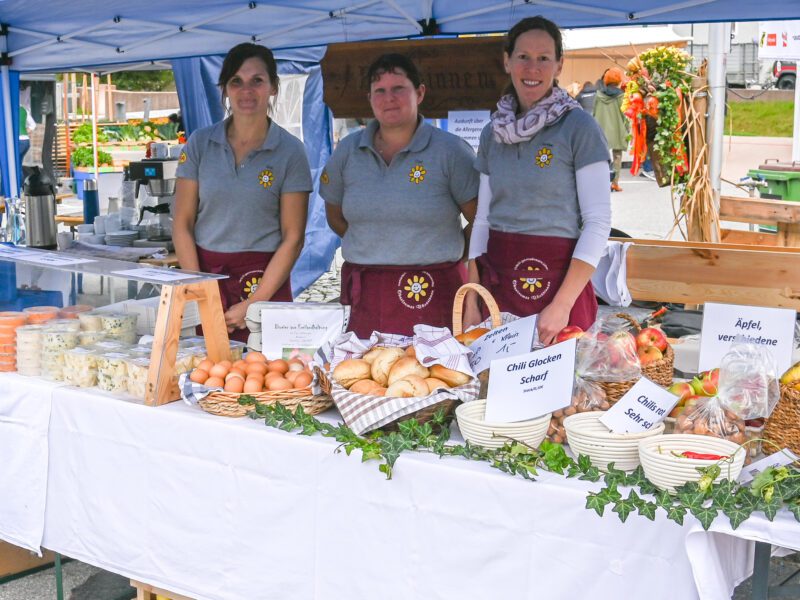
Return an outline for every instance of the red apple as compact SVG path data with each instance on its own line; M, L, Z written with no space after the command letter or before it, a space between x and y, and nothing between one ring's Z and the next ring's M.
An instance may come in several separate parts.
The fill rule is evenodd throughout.
M701 387L704 395L709 396L717 396L719 385L719 367L703 373L701 383L702 381Z
M656 347L660 352L664 353L666 350L668 345L667 338L661 330L652 327L648 327L641 330L636 337L637 348L652 346Z
M565 327L558 333L554 342L558 343L562 342L568 339L581 337L585 332L578 326L571 325Z
M686 382L677 382L679 383L674 383L666 390L673 394L679 396L681 405L684 399L695 394L695 393L690 383Z
M640 362L643 366L648 364L662 359L663 355L661 351L654 346L649 346L640 348L637 352Z
M683 405L677 404L668 415L669 417L676 418L686 409L682 406Z

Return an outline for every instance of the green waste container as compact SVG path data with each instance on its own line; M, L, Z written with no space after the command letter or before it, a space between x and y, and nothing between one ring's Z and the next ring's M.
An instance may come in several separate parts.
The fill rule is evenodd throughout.
M800 163L782 163L777 161L773 162L768 160L757 169L748 170L748 175L753 179L763 180L767 185L766 189L761 192L761 197L790 201L800 201ZM777 227L772 225L759 225L759 231L776 233Z

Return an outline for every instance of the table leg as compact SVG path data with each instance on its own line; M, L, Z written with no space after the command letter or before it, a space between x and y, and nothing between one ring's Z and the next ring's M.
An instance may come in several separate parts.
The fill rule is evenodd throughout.
M56 587L56 594L57 600L64 600L63 579L61 556L59 553L55 553L55 565Z
M752 600L767 600L769 593L769 571L771 552L771 545L763 542L755 542L754 568L752 579Z

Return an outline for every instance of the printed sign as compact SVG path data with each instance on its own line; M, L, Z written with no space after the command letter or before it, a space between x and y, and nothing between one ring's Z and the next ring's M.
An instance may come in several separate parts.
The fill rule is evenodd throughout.
M502 423L534 419L570 404L574 380L576 339L572 338L558 344L529 353L506 359L495 360L491 362L485 419L488 422Z
M663 421L679 400L679 397L671 393L648 379L643 377L610 409L598 420L615 433L634 433L646 431Z
M800 59L800 21L768 21L759 23L758 54L759 59L771 59L795 60Z
M27 263L32 263L55 267L68 266L79 264L95 262L94 260L90 259L73 257L47 253L30 253L22 257Z
M719 366L723 357L734 343L750 343L766 347L772 353L777 365L778 373L782 373L791 366L796 315L796 311L789 309L756 307L713 303L706 302L704 308L699 359L699 371L709 370Z
M490 116L490 111L449 111L447 119L447 128L448 132L452 133L465 140L477 152L480 139L480 135L485 125L489 122Z
M0 244L0 258L20 258L32 255L34 253L30 251L25 250L15 246L11 246L3 244Z
M310 361L318 348L337 337L343 332L345 323L345 310L343 306L334 304L326 305L278 303L274 306L262 309L261 313L262 341L262 353L271 360L281 358L286 359L298 357L305 362Z
M533 315L512 322L492 330L471 344L469 348L472 352L470 359L470 364L476 374L488 369L493 360L512 357L531 352L534 343L536 332L537 315Z
M187 279L200 277L200 275L168 269L146 268L138 268L110 272L112 274L122 276L128 278L142 279L159 281L167 283Z

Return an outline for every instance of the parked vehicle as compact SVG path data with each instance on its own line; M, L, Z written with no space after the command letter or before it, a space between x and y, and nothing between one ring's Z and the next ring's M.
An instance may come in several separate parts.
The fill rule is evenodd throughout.
M776 88L786 90L791 90L795 89L796 81L796 75L797 67L795 62L789 61L779 61L774 61L772 73L774 78Z

